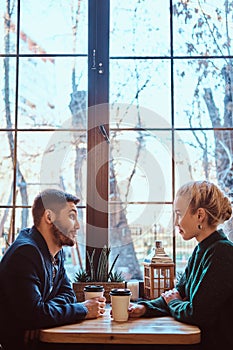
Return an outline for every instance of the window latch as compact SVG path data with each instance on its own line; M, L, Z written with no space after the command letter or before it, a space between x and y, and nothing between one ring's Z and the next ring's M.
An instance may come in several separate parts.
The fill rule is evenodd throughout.
M96 51L94 48L92 51L92 64L91 68L92 70L96 70Z
M110 144L110 140L104 125L100 125L99 128L100 131L103 136L108 144Z

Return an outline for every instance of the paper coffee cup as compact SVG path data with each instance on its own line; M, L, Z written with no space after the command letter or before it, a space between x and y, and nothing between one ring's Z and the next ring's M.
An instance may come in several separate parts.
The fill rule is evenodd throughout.
M120 322L124 322L128 320L128 310L130 302L131 294L132 294L130 290L128 289L112 289L110 292L111 301L112 307L112 316L115 321Z
M88 285L84 287L84 294L85 300L86 300L98 297L103 297L104 293L104 289L103 286L99 285Z

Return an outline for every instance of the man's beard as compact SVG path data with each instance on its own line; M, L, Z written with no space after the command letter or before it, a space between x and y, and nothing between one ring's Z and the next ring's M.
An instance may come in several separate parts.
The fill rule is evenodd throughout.
M58 225L60 224L56 221L56 222L52 224L52 231L55 241L60 247L65 246L74 246L75 242L74 240L69 237L68 238L68 233L63 227L62 229L62 225Z

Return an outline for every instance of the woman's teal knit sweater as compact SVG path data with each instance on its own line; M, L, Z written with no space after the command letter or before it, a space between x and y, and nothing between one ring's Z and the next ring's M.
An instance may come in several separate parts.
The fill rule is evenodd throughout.
M138 302L145 305L147 309L145 317L150 317L172 315L177 321L196 325L200 327L202 331L202 349L222 348L224 350L233 350L233 243L229 241L223 231L219 230L214 232L208 237L197 245L190 258L184 273L180 279L176 286L183 300L176 299L170 301L168 306L162 297L156 299L151 301L144 301Z

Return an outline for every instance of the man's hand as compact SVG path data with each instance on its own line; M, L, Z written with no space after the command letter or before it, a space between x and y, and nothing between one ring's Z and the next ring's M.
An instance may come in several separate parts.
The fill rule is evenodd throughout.
M96 298L90 299L83 302L83 304L88 310L88 312L85 318L86 319L88 319L97 318L105 313L106 299L105 297L98 297Z

